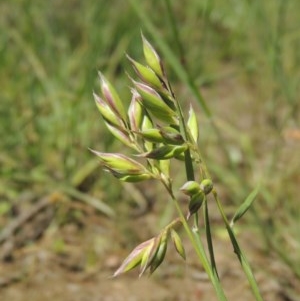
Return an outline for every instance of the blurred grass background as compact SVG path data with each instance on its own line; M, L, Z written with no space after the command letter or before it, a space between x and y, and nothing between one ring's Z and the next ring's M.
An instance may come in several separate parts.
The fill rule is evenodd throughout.
M191 101L199 109L201 144L209 165L229 207L240 203L258 182L262 181L261 193L252 211L248 216L246 228L255 226L264 239L266 252L276 252L300 278L299 190L300 176L299 138L300 24L299 18L300 2L296 0L241 1L236 0L178 1L174 2L162 1L80 0L52 1L9 0L0 2L0 78L1 88L0 115L1 119L0 170L0 214L9 216L12 205L26 190L41 195L62 188L69 193L88 200L96 196L104 213L111 215L121 197L121 187L98 171L97 162L87 149L118 151L120 145L115 143L104 127L93 101L92 92L99 90L97 73L100 69L115 85L127 103L129 80L122 70L130 68L124 53L129 53L138 60L142 56L140 36L141 29L157 48L166 64L168 72L178 97L187 103ZM187 85L178 79L183 71L194 85L201 90L212 117L208 118ZM177 25L172 27L172 17ZM178 72L177 64L183 67ZM168 9L169 2L172 14Z

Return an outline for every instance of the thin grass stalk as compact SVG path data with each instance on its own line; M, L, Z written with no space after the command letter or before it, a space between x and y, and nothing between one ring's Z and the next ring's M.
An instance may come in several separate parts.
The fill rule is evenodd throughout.
M227 301L223 288L218 278L213 270L207 257L202 243L200 238L199 227L194 227L192 231L187 221L177 200L174 196L172 192L170 192L171 196L172 196L172 200L175 205L176 209L181 221L187 235L201 263L211 282L214 288L218 298L218 300L223 301Z
M203 205L204 220L206 235L208 248L210 256L211 265L212 269L216 276L217 277L219 278L214 254L214 250L213 246L211 230L210 226L209 215L207 200L206 199Z
M256 280L249 263L246 257L240 248L234 233L226 216L216 191L214 190L213 189L213 194L218 207L225 225L232 244L235 252L240 262L246 276L251 287L253 293L257 301L263 301L263 299L260 293Z
M194 226L192 230L192 233L196 244L195 246L193 243L194 249L196 245L198 249L200 253L205 255L204 259L206 260L206 266L207 264L210 272L208 273L206 269L205 270L207 273L214 287L216 292L219 299L220 300L227 300L222 286L219 279L218 275L216 274L216 270L213 269L210 264L205 252L200 236L200 233L198 225L197 217L196 216L194 222L195 220Z
M259 290L258 286L253 273L251 269L250 265L246 257L240 248L234 233L226 216L222 206L215 189L213 189L213 194L216 201L223 220L225 224L226 228L235 252L240 262L246 276L250 285L254 295L257 301L263 301L262 297ZM218 273L216 267L214 259L214 255L213 246L211 239L211 234L210 229L208 207L205 201L204 207L204 211L206 234L209 252L211 256L211 262L213 271L215 276L218 277ZM202 158L201 152L197 149L197 155L201 163L201 167L204 171L207 177L211 178L208 170ZM259 219L256 213L255 216ZM196 144L194 147L197 148Z
M177 200L173 196L172 198L175 203L176 208L180 216L186 232L196 252L212 283L217 295L219 299L224 301L227 300L217 272L214 255L212 240L209 223L207 205L206 208L206 216L205 220L206 230L206 235L211 262L210 264L206 255L205 250L202 244L198 224L198 213L194 214L194 227L192 232L185 218L179 205ZM177 110L179 114L179 121L180 129L181 133L186 141L190 140L189 139L189 134L188 134L181 106L174 94L168 81L167 82L168 89L173 97L175 104ZM195 179L193 165L189 147L185 154L185 158L186 176L188 181L191 181Z

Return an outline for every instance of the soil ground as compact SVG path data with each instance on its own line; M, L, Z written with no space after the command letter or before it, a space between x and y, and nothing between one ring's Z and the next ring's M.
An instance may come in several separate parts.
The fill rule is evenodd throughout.
M121 237L121 233L129 232L137 239L146 239L144 229L150 229L155 221L155 212L150 212L129 222L123 231L119 232L121 225L87 208L86 223L80 226L76 223L67 223L59 229L55 223L50 224L41 239L34 243L15 250L9 262L2 262L0 268L1 273L0 288L1 301L53 301L111 301L168 300L173 301L216 300L213 290L205 274L199 265L188 242L186 242L187 262L183 262L177 255L172 247L169 247L165 261L161 266L151 277L145 276L138 278L137 271L133 271L114 279L110 277L133 246L126 246L126 239ZM300 300L300 283L291 273L287 267L274 256L263 251L263 247L256 233L249 231L238 236L253 266L258 282L266 301ZM229 300L253 300L249 287L236 259L229 241L216 231L216 243L215 247L220 276L224 285Z

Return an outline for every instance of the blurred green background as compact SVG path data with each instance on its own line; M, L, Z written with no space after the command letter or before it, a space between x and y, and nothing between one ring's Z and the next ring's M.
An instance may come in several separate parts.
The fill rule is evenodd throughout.
M1 85L0 104L0 214L7 221L13 219L12 207L25 191L40 196L59 190L71 197L81 198L108 216L118 211L118 201L122 196L121 185L98 170L97 161L87 148L116 152L121 149L104 127L91 95L99 90L97 70L101 70L115 85L126 103L129 99L129 81L124 69L132 74L125 53L141 61L142 57L140 34L141 30L157 49L164 61L176 94L186 104L192 102L199 112L200 126L200 144L215 180L218 184L229 214L258 183L262 182L261 191L252 211L246 217L245 229L254 228L261 234L267 252L275 252L300 279L299 187L300 179L300 139L299 108L300 60L300 2L296 0L243 1L239 0L176 1L66 0L38 1L12 0L0 2L0 81ZM189 87L184 75L199 88L212 115L209 119Z

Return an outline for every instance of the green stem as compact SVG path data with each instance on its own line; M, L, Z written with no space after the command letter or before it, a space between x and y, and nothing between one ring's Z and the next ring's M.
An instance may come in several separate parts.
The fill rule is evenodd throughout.
M213 194L220 212L222 216L224 222L229 236L235 252L240 262L246 276L250 285L254 295L257 301L263 301L263 299L260 293L256 280L252 271L249 263L245 255L242 251L239 245L235 236L234 232L230 226L229 222L226 216L220 201L218 197L217 192L213 189Z
M214 256L209 223L207 215L207 224L206 222L207 235L210 235L207 239L209 247L209 251L211 260L211 265L206 255L205 250L203 246L201 241L199 229L198 224L197 214L195 214L195 222L193 232L190 228L186 220L176 198L174 197L173 192L171 187L167 187L168 190L171 196L186 232L195 250L198 257L210 279L213 285L219 300L225 301L227 299L224 292L217 273ZM166 79L166 84L169 91L173 98L179 117L180 131L186 141L190 140L188 132L181 107L179 102L175 97L169 82ZM195 180L192 158L191 157L190 150L189 147L185 153L185 163L187 180Z
M211 265L212 269L216 276L217 277L219 278L217 270L216 262L215 261L213 245L212 241L212 237L210 227L209 215L208 208L207 200L206 199L203 205L204 217L204 221L205 225L206 235L208 247L209 252L210 256Z
M242 251L238 243L234 233L232 229L226 216L216 191L213 189L213 194L224 222L232 244L235 252L240 262L246 276L250 285L254 295L257 301L263 301L262 297L259 290L258 286L253 273L251 269L250 265L245 255ZM204 212L206 228L207 234L206 234L208 245L210 255L213 254L213 247L211 239L211 235L210 230L208 208L204 208ZM198 157L200 163L201 161L201 167L204 171L208 178L210 178L210 176L206 166L202 158L201 154L199 150L195 151L195 153ZM212 267L216 277L218 276L217 269L214 269L214 256L211 257ZM195 144L194 147L198 147Z
M200 238L200 235L198 227L194 227L192 231L185 217L177 200L174 196L172 192L168 189L172 197L172 199L184 228L200 261L210 280L214 288L218 298L221 301L227 301L226 297L219 279L216 275L211 267Z

